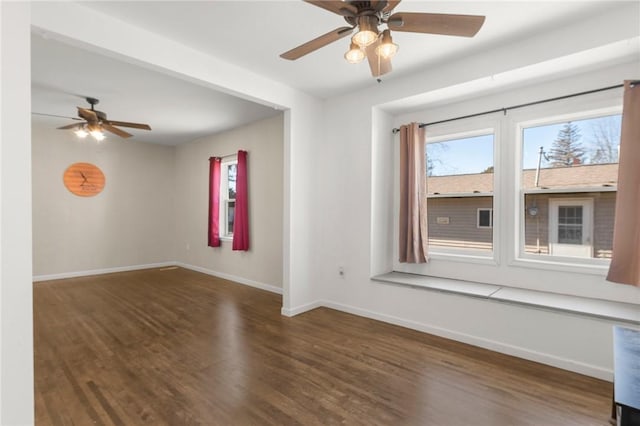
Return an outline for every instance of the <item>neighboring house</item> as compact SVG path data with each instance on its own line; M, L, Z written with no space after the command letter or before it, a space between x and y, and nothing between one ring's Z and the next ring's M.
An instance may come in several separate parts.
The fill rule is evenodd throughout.
M524 197L524 229L525 249L527 253L580 257L611 258L618 164L593 164L541 169L536 187L536 169L523 170L522 182ZM493 228L493 173L441 176L431 176L427 177L428 197L428 228L430 245L442 247L459 247L486 250L492 250Z

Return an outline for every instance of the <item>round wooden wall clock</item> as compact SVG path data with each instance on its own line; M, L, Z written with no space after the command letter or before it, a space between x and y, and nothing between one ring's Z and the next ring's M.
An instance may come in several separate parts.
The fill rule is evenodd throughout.
M88 163L74 163L65 170L63 177L64 184L69 191L76 195L86 197L94 196L100 193L103 189L105 185L105 177L102 171L95 165Z

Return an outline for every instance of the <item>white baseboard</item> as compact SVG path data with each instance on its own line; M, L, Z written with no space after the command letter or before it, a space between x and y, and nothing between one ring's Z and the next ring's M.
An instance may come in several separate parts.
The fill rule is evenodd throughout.
M561 357L495 341L426 324L359 308L329 301L317 302L321 306L364 317L408 328L476 346L551 366L608 381L613 381L613 371L596 366Z
M282 307L281 314L288 317L292 317L314 309L325 306L324 301L315 301L297 307L291 308L286 308Z
M149 264L124 266L122 267L105 268L92 270L69 272L43 275L37 275L33 276L33 282L47 281L88 276L106 274L120 272L125 272L146 269L151 269L177 265L175 261L171 261L169 262L165 262Z
M268 291L274 293L281 294L283 293L282 288L272 285L259 282L241 277L208 269L201 267L180 262L173 263L178 266L198 272L224 279L245 285Z

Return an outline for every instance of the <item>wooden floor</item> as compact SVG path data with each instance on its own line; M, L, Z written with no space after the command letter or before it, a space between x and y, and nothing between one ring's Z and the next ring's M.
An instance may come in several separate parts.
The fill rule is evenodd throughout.
M395 326L323 308L291 318L280 316L281 296L182 269L164 271L150 270L38 283L34 285L36 421L38 425L317 425L339 424L360 425L537 425L608 425L612 384Z

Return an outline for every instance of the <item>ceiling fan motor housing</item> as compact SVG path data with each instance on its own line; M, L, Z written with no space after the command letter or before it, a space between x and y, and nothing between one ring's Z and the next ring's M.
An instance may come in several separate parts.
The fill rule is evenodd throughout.
M349 13L344 15L345 21L354 27L360 26L362 30L363 21L365 26L376 26L384 22L385 18L389 15L389 12L385 13L381 9L372 7L369 1L362 1L349 3L357 8L357 12L354 12L349 9L344 9L342 10Z
M99 103L99 99L91 97L85 97L86 101L91 105L91 111L95 112L96 116L98 117L99 121L103 121L107 120L107 116L106 113L94 109L94 106L98 104ZM80 113L79 115L80 117L85 118Z

